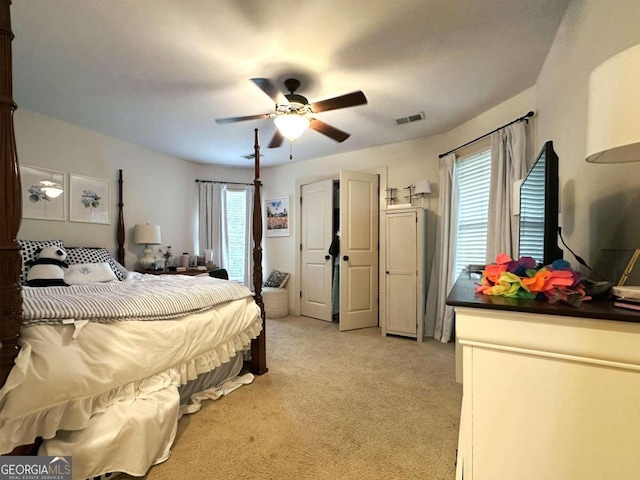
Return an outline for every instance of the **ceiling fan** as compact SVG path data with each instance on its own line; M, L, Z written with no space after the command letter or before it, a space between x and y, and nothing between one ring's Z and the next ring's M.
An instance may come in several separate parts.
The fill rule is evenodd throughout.
M246 116L215 119L216 123L223 124L262 119L273 118L277 129L267 148L276 148L282 145L283 139L288 138L291 142L297 138L308 128L323 134L338 142L342 142L349 138L349 134L317 119L314 115L320 112L366 104L367 100L363 92L358 91L316 102L310 103L306 97L295 93L300 85L300 81L294 78L286 79L284 84L289 93L284 95L285 102L281 93L268 78L252 78L251 80L267 95L275 102L275 112Z

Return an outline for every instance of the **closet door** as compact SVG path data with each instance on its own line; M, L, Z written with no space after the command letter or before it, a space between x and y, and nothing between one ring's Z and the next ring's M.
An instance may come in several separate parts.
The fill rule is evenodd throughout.
M333 184L333 180L329 179L302 186L302 197L301 214L302 222L301 259L301 315L331 322L331 306L332 275L333 261L327 252L332 240Z

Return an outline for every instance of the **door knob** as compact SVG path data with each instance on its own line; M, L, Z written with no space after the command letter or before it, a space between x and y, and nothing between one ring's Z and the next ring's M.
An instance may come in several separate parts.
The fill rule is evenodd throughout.
M330 260L331 256L330 258L330 255L325 255L325 260Z
M343 256L343 260L346 261L350 260L349 259L349 257L350 256L347 255Z

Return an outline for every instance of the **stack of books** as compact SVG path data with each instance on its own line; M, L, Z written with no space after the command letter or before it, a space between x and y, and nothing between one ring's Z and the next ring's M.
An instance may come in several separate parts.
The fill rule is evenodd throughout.
M209 269L205 266L192 266L188 267L180 266L174 266L168 268L169 271L182 272L189 270L190 271L196 270L201 271L206 271Z
M615 286L612 290L614 297L614 306L634 310L640 311L640 286Z
M614 302L614 306L624 308L640 311L640 300L615 299Z

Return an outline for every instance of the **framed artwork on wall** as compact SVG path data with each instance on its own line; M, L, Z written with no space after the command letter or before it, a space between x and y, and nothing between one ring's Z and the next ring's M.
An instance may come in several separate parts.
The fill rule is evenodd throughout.
M267 237L289 236L289 196L265 200L267 221L266 232Z
M66 211L65 207L67 195L66 173L62 172L29 165L21 164L20 169L22 188L22 217L30 219L53 220L62 221L66 220Z
M105 180L84 176L74 174L70 174L69 209L69 220L75 222L79 222L105 224L110 224L110 183Z

